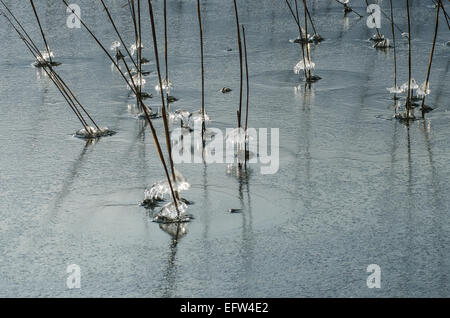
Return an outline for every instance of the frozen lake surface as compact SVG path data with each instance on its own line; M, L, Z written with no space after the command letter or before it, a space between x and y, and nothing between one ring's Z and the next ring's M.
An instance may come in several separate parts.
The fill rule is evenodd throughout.
M0 297L304 297L378 297L395 296L418 297L450 297L450 162L449 155L450 125L450 61L449 32L442 18L430 80L432 91L426 102L436 108L423 120L414 121L409 127L393 119L394 104L386 88L393 86L393 51L375 51L368 40L375 32L353 13L344 18L342 6L333 1L310 1L310 11L324 42L311 48L317 74L323 79L306 89L292 69L300 59L299 45L288 42L299 34L284 0L239 1L240 22L246 25L251 90L249 127L280 128L280 169L275 175L261 175L258 167L252 167L248 178L228 174L226 164L184 164L177 166L192 186L183 196L194 203L188 210L196 218L181 229L184 235L175 245L168 227L152 222L151 212L138 205L145 188L164 178L149 130L126 107L134 103L125 84L84 29L66 28L66 10L61 2L35 1L52 50L62 65L57 69L96 120L118 133L90 144L71 135L81 127L50 80L36 68L24 45L1 16L0 111ZM235 128L239 94L239 69L233 1L202 1L206 72L206 107L214 128ZM172 107L194 111L200 109L201 84L197 15L194 1L168 0L169 32L169 70L177 101ZM420 0L411 1L413 76L421 84L425 79L433 32L435 11ZM83 18L108 47L117 40L99 1L79 0ZM27 1L7 1L37 43L43 42ZM107 1L122 34L131 42L134 35L128 10L123 1ZM144 5L144 56L151 61L144 69L155 71L148 10ZM400 84L407 81L407 41L398 34L398 71ZM66 288L66 267L72 263L81 266L81 289ZM378 264L382 271L382 289L367 289L367 265ZM394 1L396 21L404 33L407 29L404 1ZM162 1L154 1L158 29L162 35ZM382 17L382 32L391 39L389 20ZM358 12L366 12L362 1L351 1ZM157 84L154 72L146 78L151 87ZM155 126L162 137L162 120L155 120ZM389 15L389 1L383 1L382 8ZM224 86L233 89L226 95L219 92ZM152 98L148 105L159 105L160 99ZM229 213L229 209L241 209L241 213Z

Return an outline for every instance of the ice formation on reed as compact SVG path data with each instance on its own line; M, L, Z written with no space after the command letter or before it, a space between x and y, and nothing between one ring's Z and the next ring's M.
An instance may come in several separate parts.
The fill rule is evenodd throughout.
M163 180L154 184L153 184L151 188L144 191L144 203L150 201L161 201L171 197L171 192L169 183L167 180ZM175 169L175 177L176 179L174 183L172 176L171 179L174 192L179 192L186 191L190 189L190 184L186 180L182 174Z
M385 49L385 48L389 48L390 46L390 40L388 39L384 39L380 41L378 41L374 44L374 48Z
M146 83L146 81L142 74L136 74L132 76L132 81L130 78L128 85L128 89L130 89L130 91L133 86L133 81L134 83L134 85L138 87L144 87Z
M130 48L130 54L133 55L137 52L138 46L137 44L132 44ZM140 47L141 49L144 48L143 44L141 43L140 42Z
M313 62L309 62L309 61L305 59L305 62L302 58L294 67L294 73L296 74L300 74L302 70L306 69L307 70L311 70L315 68L315 63Z
M91 126L87 126L87 129L85 128L78 130L75 134L76 137L89 139L92 138L97 138L106 136L110 136L116 133L107 127L103 127L99 129L96 128Z
M400 94L404 93L405 89L403 87L399 87L397 84L396 86L394 86L386 89L392 94Z
M170 81L166 81L166 79L165 79L163 80L162 81L162 88L165 93L170 94L171 90L173 89L173 85ZM161 89L159 84L158 83L155 87L155 89L159 94L161 91Z
M419 89L419 85L417 84L416 80L412 78L410 82L411 97L414 97L415 95L415 90ZM401 87L403 90L407 92L408 88L408 82L404 82Z
M423 97L429 95L431 92L429 83L425 82L418 88L417 93L418 96Z
M110 49L112 51L117 51L117 50L121 45L121 43L117 41L114 41L111 46Z
M192 216L186 213L187 209L187 204L177 199L177 207L173 201L166 204L162 208L154 218L154 222L163 223L189 222L192 218ZM178 211L177 209L178 206Z
M49 58L53 59L55 57L54 53L50 51L50 55L48 52L41 52L41 56L37 56L37 59L39 63L45 63L51 59Z

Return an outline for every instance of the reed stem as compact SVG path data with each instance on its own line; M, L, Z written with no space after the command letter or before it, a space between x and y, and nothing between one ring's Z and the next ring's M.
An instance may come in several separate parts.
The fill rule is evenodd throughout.
M435 0L433 0L433 2L436 6L440 6L444 15L449 31L450 29L449 16L446 11L444 5L441 0L438 0L437 4Z
M203 38L203 30L202 26L201 9L200 0L197 0L197 9L199 26L200 36L200 41L201 63L201 79L202 101L201 107L202 115L202 141L204 147L205 145L205 129L206 131L205 122L205 87L204 66L204 59Z
M410 108L411 90L410 92L411 82L411 69L412 65L411 56L411 30L410 15L409 4L409 0L406 0L407 17L408 23L408 89L405 108L406 110L406 116L408 122L409 120Z
M306 0L303 0L304 10L305 27L306 45L306 49L309 66L308 71L308 78L311 79L311 65L312 67L311 60L310 47L308 37L308 28L307 13L307 9ZM305 67L306 69L306 64Z
M109 10L104 1L105 0L101 0L103 6L114 29L116 33L128 56L133 63L136 69L138 69L138 67L127 46L118 30L114 21L111 15Z
M318 34L317 32L313 21L308 8L306 8L306 10L309 20L311 23L314 33L314 34Z
M440 5L437 6L436 14L436 18L434 34L433 40L432 47L429 60L427 72L427 75L424 87L424 94L422 100L421 108L422 114L422 118L424 118L425 114L425 103L426 93L428 89L429 80L431 71L431 69L433 58L435 47L437 37L439 22ZM441 0L438 1L441 2Z
M52 60L51 54L46 38L40 22L40 20L37 13L33 0L30 0L31 5L33 9L34 14L38 23L41 34L47 51L49 57L50 63L54 62ZM44 60L43 61L44 63Z
M299 16L298 9L297 0L295 0L296 12L296 14L294 14L293 10L288 0L285 0L291 13L298 27L299 32L299 36L302 52L303 65L306 66L305 53L304 47L304 43L302 31L301 28L302 30L299 20ZM307 67L304 67L304 73L305 79L308 79L306 68Z
M245 128L245 147L244 151L245 161L245 166L247 163L247 161L249 157L247 152L248 134L248 130L249 100L249 79L248 68L247 49L247 45L246 41L245 28L243 24L242 26L242 30L244 49L245 64L246 80L246 107Z
M173 182L177 182L173 160L172 155L172 149L171 145L169 128L168 123L168 115L166 110L165 101L164 95L162 89L162 78L160 70L159 56L156 35L156 31L152 4L152 0L148 0L149 10L150 19L152 28L152 34L154 46L155 59L158 76L158 79L161 91L162 112L162 116L165 132L167 148L168 149L169 161L173 179ZM179 217L180 213L178 207L177 199L179 199L177 191L172 191L172 195L174 196L174 200Z
M168 1L164 0L164 14L163 12L164 20L164 48L165 68L165 78L166 84L167 86L169 82L168 63L168 41L167 22L167 2Z
M236 0L234 0L234 6L236 22L237 36L239 53L240 67L240 90L239 109L237 114L238 120L238 128L241 128L241 117L242 111L243 89L243 64L241 36L240 31L239 16L238 11L237 4Z
M390 7L391 25L391 29L393 42L394 58L394 89L398 88L397 87L397 67L396 48L395 35L394 22L393 9L392 0L390 0ZM394 93L394 102L396 99L396 93Z

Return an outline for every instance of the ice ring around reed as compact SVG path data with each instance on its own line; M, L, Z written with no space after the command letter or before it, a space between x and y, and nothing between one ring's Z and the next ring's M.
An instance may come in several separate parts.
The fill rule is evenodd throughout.
M364 80L365 74L354 71L321 69L320 64L315 66L314 74L321 77L321 80L313 84L316 91L322 91L346 89L353 87L360 86L361 81ZM276 89L282 88L291 90L298 85L306 82L303 72L296 74L290 68L289 70L273 71L267 71L251 76L251 81L255 83ZM299 61L293 61L293 65Z
M187 204L179 200L177 202L177 207L174 202L170 202L164 205L160 211L156 215L153 219L154 222L167 224L170 223L186 223L191 221L194 217L186 212L187 210Z
M94 139L107 136L111 136L115 134L116 134L116 132L112 130L111 130L107 127L103 127L99 129L89 126L86 128L81 129L76 132L74 136L78 138L87 139Z

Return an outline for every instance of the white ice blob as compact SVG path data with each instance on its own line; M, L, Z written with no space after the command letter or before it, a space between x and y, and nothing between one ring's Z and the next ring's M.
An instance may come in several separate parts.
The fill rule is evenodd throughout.
M143 88L145 86L146 82L146 80L140 72L139 74L132 75L132 81L130 78L128 85L128 89L131 90L133 86L133 81L135 86Z
M132 44L130 48L130 54L133 55L135 54L138 48L138 44ZM140 47L141 49L144 48L143 44L141 43L140 42Z
M390 88L387 88L388 91L392 94L400 94L404 93L405 89L401 87L400 88L397 84L397 86L394 86Z
M42 63L43 62L47 62L50 58L54 58L55 56L53 52L51 50L50 53L46 52L40 52L41 54L41 56L37 56L37 58L38 62Z
M114 51L118 49L121 45L122 44L118 41L114 41L112 44L112 46L110 48L111 51Z
M429 83L425 82L418 88L417 92L418 96L423 97L429 95L431 92Z
M203 118L202 111L200 110L196 111L195 111L190 114L189 119L190 123L194 125L197 124L201 123L203 122ZM205 123L207 123L211 121L211 120L207 113L205 111L205 115L204 117Z
M114 134L114 132L107 127L102 127L99 129L96 128L91 126L87 126L87 129L85 128L78 130L75 134L75 136L82 138L97 138L105 136L109 136Z
M301 71L306 69L307 70L311 70L315 68L315 64L316 63L312 62L311 63L305 59L305 63L303 60L300 60L294 67L294 73L296 74L300 74Z
M170 94L171 90L173 89L173 85L170 81L166 81L166 79L165 79L163 80L162 81L162 88L165 93ZM159 84L158 83L155 87L155 90L159 93L161 93L161 89Z
M167 180L163 180L154 184L153 184L151 188L144 191L144 201L160 201L171 197L171 192L169 183ZM183 175L175 169L175 177L176 179L174 183L172 176L171 178L173 189L174 191L179 192L186 191L190 189L190 183L186 181Z
M413 90L418 89L419 87L419 86L416 81L416 80L412 78L410 82L410 89ZM406 82L402 84L401 88L405 90L406 92L408 89L408 82Z

